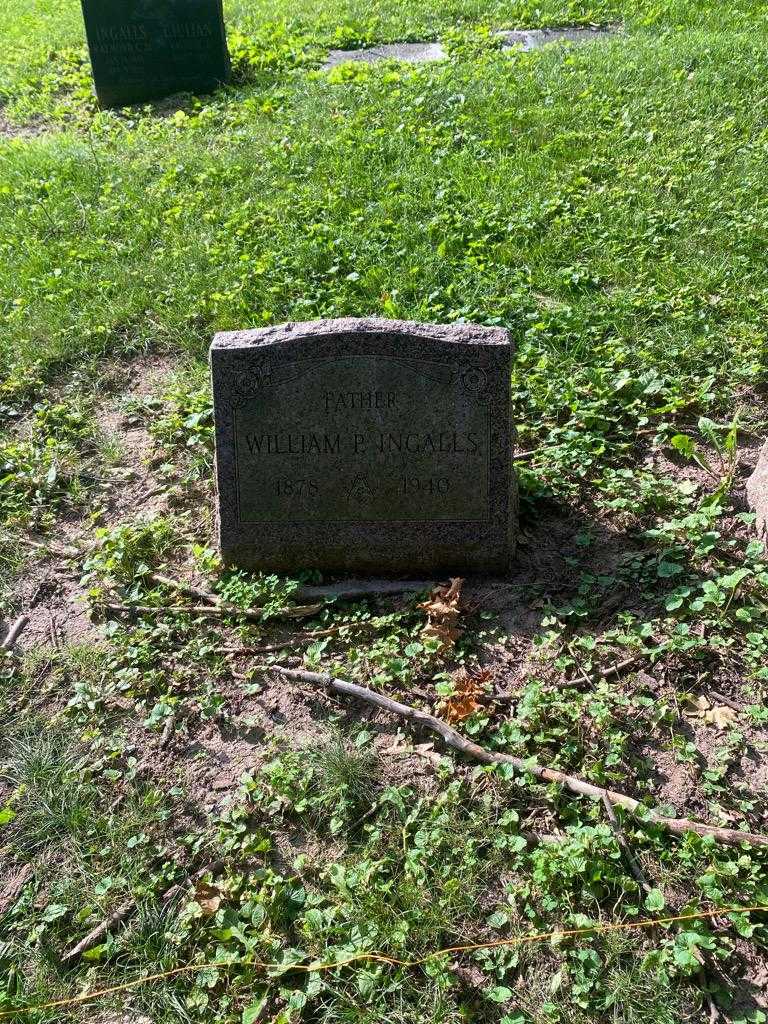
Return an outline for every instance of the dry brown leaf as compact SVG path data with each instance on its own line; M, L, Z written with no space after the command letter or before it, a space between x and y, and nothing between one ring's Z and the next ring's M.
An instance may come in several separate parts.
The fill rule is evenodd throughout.
M429 617L439 618L458 614L461 591L464 580L460 578L453 578L447 586L435 588L428 600L420 605L427 613Z
M468 718L481 707L472 694L468 693L456 694L446 699L441 709L442 715L449 723L454 724L464 721Z
M427 623L421 632L425 639L438 639L441 653L453 646L461 633L458 623L460 611L461 590L464 582L463 578L453 578L447 586L435 588L427 601L418 605L426 613Z
M440 711L442 715L449 723L454 724L464 721L483 706L477 700L484 694L483 685L491 675L489 671L483 670L473 675L463 668L454 673L454 692L440 703Z
M711 708L711 703L707 697L703 695L695 697L691 694L687 694L686 699L689 705L688 709L683 712L688 717L703 717L707 711Z
M702 717L705 722L713 725L720 730L724 730L735 726L737 722L737 713L730 707L719 705L705 711Z
M221 893L219 889L204 882L198 881L195 887L194 894L194 898L201 908L205 916L212 916L219 908L221 904Z
M684 713L687 717L700 718L706 723L712 725L721 730L736 726L737 721L737 712L730 707L722 705L713 706L710 700L703 694L695 698L690 694L689 701L692 707Z

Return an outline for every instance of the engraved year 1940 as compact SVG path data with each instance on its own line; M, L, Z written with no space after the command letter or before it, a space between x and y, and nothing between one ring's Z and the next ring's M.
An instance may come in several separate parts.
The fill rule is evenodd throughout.
M450 489L450 480L445 477L436 478L432 477L425 478L421 477L401 477L399 483L399 490L401 494L412 494L419 493L432 495L437 494L443 495L449 493Z

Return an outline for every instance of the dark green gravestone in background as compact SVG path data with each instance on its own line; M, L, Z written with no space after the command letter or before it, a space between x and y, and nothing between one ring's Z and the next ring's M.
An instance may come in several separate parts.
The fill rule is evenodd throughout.
M510 398L511 344L506 330L467 325L442 326L373 319L338 319L216 335L210 351L215 416L220 548L225 562L253 569L288 572L303 569L410 576L441 571L507 572L513 551L517 525Z
M82 0L86 30L97 95L101 106L111 107L140 103L184 91L205 92L228 80L230 69L221 0Z

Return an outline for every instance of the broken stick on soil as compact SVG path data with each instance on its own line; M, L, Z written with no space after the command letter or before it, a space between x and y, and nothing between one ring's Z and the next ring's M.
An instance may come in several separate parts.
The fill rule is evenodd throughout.
M33 875L33 870L31 864L25 864L16 875L3 881L2 888L0 888L0 918L15 904L26 884L30 881Z
M292 647L307 645L321 638L334 635L347 630L373 628L376 624L375 620L363 620L343 623L325 629L312 631L296 637L288 638L280 642L257 646L223 646L215 649L213 653L236 656L243 656L261 653L270 653Z
M21 634L29 623L29 618L25 615L21 615L14 622L5 638L0 645L0 650L11 650Z
M371 579L373 580L352 580L317 586L301 586L291 593L291 598L299 601L312 602L336 599L341 600L351 600L367 597L395 596L406 593L418 593L431 590L437 585L434 581L422 580L404 581ZM152 572L149 577L154 581L179 592L187 594L219 608L232 607L215 594L192 585L157 572Z
M185 582L177 580L160 573L154 572L149 574L150 579L162 585L179 592L192 596L216 607L222 607L227 605L217 595L191 585Z
M638 863L620 824L611 801L604 794L603 802L609 822L629 868L642 890L647 894L652 891L652 887L648 882Z
M768 836L708 824L685 818L673 818L663 815L630 796L595 785L577 777L507 754L489 751L462 735L446 722L430 714L399 702L361 686L323 674L275 665L258 666L265 671L275 671L286 677L366 702L439 734L447 745L484 764L510 764L542 782L557 784L571 792L601 800L606 799L612 804L638 814L642 820L658 826L675 835L682 836L689 832L711 837L717 841L727 845L739 846L744 843L768 848Z
M62 963L68 965L76 961L86 952L99 944L106 935L131 917L138 907L135 901L130 901L120 905L117 910L85 936L79 943L63 954ZM184 882L176 883L163 893L162 899L165 903L180 893L184 884L194 883L208 873L217 874L223 867L223 861L217 860L206 865L187 878Z
M370 580L350 580L324 585L299 587L292 596L299 600L335 599L342 600L352 600L365 597L395 596L406 593L416 593L433 590L438 584L434 581L424 580L415 580L409 581L372 579Z
M123 904L109 917L85 936L79 943L63 954L62 959L62 964L70 964L79 959L81 955L96 946L109 932L122 923L136 910L136 903L132 901Z
M198 605L194 606L174 605L151 606L147 605L131 605L112 603L104 603L101 608L119 614L152 614L156 615L185 613L196 616L237 617L247 620L262 623L265 609L260 608L242 609L236 606L220 606ZM324 604L288 607L270 612L272 618L301 618L314 616L322 610Z

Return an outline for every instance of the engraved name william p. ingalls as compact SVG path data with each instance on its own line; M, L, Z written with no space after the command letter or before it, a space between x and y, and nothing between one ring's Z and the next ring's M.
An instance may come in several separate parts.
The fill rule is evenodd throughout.
M509 396L512 347L506 330L470 325L439 325L352 318L302 323L217 335L210 350L215 415L219 542L226 563L276 572L313 568L336 573L357 572L408 575L451 570L505 572L510 565L516 532L516 490L512 468L513 440Z

